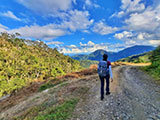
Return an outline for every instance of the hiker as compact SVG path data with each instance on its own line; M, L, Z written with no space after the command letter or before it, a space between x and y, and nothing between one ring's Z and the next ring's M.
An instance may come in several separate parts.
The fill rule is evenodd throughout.
M106 59L108 59L108 55L106 54L103 55L103 60L99 62L98 67L98 71L99 77L101 81L101 100L105 99L104 98L104 83L106 79L106 95L109 95L110 93L109 85L110 83L110 79L111 77L111 82L113 82L113 79L111 66L111 62Z

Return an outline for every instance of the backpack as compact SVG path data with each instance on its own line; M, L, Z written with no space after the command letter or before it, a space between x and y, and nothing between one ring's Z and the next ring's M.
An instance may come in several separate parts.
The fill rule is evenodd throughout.
M100 77L104 77L108 75L109 75L109 68L107 68L107 66L108 62L106 61L100 61L98 65L98 71L97 71Z

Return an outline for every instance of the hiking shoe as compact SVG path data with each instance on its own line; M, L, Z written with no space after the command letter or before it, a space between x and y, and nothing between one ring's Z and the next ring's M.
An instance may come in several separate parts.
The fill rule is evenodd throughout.
M110 93L111 92L106 92L106 95L109 95Z
M103 98L105 97L101 97L101 100L105 99Z

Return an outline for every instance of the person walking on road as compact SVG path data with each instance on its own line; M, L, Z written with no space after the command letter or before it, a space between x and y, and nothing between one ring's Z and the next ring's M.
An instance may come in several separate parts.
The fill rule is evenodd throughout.
M113 82L113 77L112 72L111 63L112 62L108 61L108 55L106 54L103 55L103 60L99 62L98 67L98 72L101 83L101 87L100 91L101 95L101 100L105 99L104 98L104 89L105 79L106 81L106 95L109 95L110 93L110 88L109 87L110 83L110 79L111 77L111 82Z

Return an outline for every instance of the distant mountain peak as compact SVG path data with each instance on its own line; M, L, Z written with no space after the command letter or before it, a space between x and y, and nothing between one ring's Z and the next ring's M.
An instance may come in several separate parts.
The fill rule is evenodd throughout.
M107 54L109 56L109 60L113 62L114 61L118 60L122 58L128 57L129 56L143 53L148 52L155 49L155 47L142 45L134 45L136 46L129 47L122 50L118 52L108 52L102 49L99 49L93 52L88 55L78 55L72 56L73 59L82 60L94 60L98 61L102 59L103 54Z

